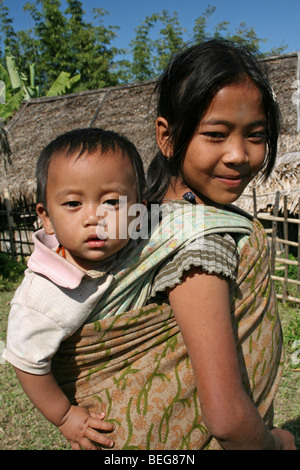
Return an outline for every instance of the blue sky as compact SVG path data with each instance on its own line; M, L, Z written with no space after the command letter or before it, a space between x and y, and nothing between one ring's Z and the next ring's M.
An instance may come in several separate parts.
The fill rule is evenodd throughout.
M267 43L261 46L262 51L287 44L286 52L300 51L300 0L252 0L248 1L240 0L211 0L207 1L199 0L105 0L101 1L93 0L82 0L83 8L86 13L86 20L93 21L92 11L94 7L103 8L110 13L104 18L105 23L120 27L117 38L114 42L115 47L126 48L135 35L134 29L144 20L146 15L150 15L155 12L160 12L164 9L171 13L177 11L181 26L186 28L187 32L192 32L195 19L202 14L209 4L216 7L216 11L209 20L209 28L213 32L215 25L222 21L229 21L232 32L243 21L250 27L254 28L258 37L267 39ZM14 29L29 29L32 25L32 21L27 13L25 14L22 8L26 0L4 0L4 4L10 9L10 15L14 20ZM61 0L63 10L67 1Z

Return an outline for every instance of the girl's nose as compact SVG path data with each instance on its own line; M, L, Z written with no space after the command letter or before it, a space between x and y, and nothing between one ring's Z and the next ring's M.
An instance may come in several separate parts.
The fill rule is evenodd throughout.
M223 162L226 164L239 165L243 164L248 161L248 155L246 145L243 139L236 139L230 141L232 142L228 142L228 147L225 152L223 156Z

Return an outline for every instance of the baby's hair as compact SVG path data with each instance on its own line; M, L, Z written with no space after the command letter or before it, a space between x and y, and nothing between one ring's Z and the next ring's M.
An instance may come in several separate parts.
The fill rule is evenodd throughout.
M280 120L279 109L262 63L246 46L239 46L229 41L221 39L212 39L188 48L174 56L157 82L156 89L158 94L157 115L166 119L169 125L170 135L169 141L172 145L173 152L172 157L166 158L159 151L149 166L147 177L147 190L146 197L149 202L153 201L160 202L168 188L172 176L180 176L184 157L189 143L194 135L201 120L213 99L220 89L227 85L243 82L250 79L260 91L267 121L267 150L263 170L265 178L269 176L275 163Z
M134 144L124 137L114 132L105 130L98 128L84 128L73 130L58 136L45 147L41 152L37 162L36 170L37 192L37 201L43 204L46 209L47 205L47 182L49 165L51 160L59 154L64 154L66 158L72 156L78 151L77 159L87 151L89 155L98 149L104 154L110 151L114 152L120 150L122 154L128 156L132 165L135 176L137 192L137 203L142 201L145 185L145 178L143 164L142 160Z

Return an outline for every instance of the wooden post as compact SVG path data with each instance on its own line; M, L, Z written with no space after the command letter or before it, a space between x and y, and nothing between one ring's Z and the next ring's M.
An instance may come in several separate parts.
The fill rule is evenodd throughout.
M271 275L275 275L275 266L276 250L276 246L277 226L277 221L273 219L272 223L272 227L271 248ZM274 217L277 218L278 216L279 200L280 196L280 192L276 192L275 202L273 212Z
M288 196L284 195L284 219L283 223L284 233L284 240L288 242L288 225L287 218L288 220L287 201L287 197ZM282 303L285 304L287 295L287 287L288 271L289 265L285 263L284 273L283 292ZM285 259L288 260L289 251L289 247L288 244L285 244Z
M4 200L6 209L7 217L8 227L10 242L10 252L14 259L16 259L16 251L14 233L14 228L13 230L14 223L12 213L12 208L11 203L7 189L5 189L4 192Z
M256 219L257 217L257 203L256 194L256 190L257 189L253 188L253 214Z

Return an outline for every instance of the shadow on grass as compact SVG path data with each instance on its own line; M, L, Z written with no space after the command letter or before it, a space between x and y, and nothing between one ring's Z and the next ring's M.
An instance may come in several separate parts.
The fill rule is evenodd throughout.
M279 427L290 432L294 435L295 439L296 446L297 450L300 450L300 416L296 418L288 421L284 423Z

